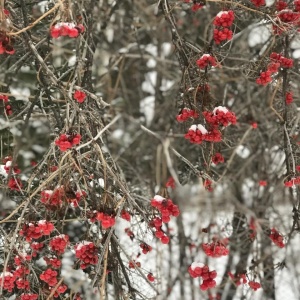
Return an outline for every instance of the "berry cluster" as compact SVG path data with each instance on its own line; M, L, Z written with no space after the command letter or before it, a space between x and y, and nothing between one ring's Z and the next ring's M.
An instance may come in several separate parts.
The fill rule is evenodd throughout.
M242 284L246 284L247 282L246 274L236 274L234 275L230 272L228 272L228 275L232 280L235 284L236 286L240 286Z
M81 265L80 266L81 269L84 269L90 265L96 265L98 262L98 258L97 254L98 250L94 244L93 242L85 241L83 241L75 246L75 256L82 261Z
M294 3L294 7L295 11L300 12L300 0L295 0Z
M20 235L25 237L27 242L28 240L29 242L33 239L38 239L43 236L50 235L53 230L54 230L54 226L52 223L45 220L41 220L36 223L34 223L24 224L22 229L20 231Z
M217 164L222 163L224 163L224 158L221 153L216 153L212 158L212 162L217 165Z
M213 288L216 286L216 281L214 280L217 276L217 274L215 270L214 271L210 271L208 266L201 263L193 262L191 266L188 269L188 271L191 277L195 278L200 277L202 277L202 284L200 285L200 289L204 291L208 289Z
M228 108L221 106L219 106L214 108L213 112L204 111L203 114L205 119L207 123L214 127L222 126L226 127L230 125L231 124L236 124L237 120L235 114L227 109Z
M133 232L131 232L133 231L129 229L131 228L125 228L124 230L127 235L127 237L128 235L130 239L133 240L135 236Z
M290 59L285 57L278 53L272 52L270 56L271 60L277 63L280 63L280 66L283 68L292 68L293 66L293 59Z
M167 199L162 197L158 195L156 195L151 201L151 206L154 207L159 210L162 216L162 222L164 223L168 223L170 220L170 216L172 216L177 217L180 213L178 206L173 203L171 199Z
M141 267L141 263L139 262L134 261L136 260L132 260L130 261L129 262L129 268L134 269L138 267L139 269Z
M3 286L3 290L6 290L10 292L14 289L15 285L15 279L16 279L14 275L10 272L0 273L0 285Z
M231 40L233 35L233 33L229 28L233 23L234 19L234 15L233 11L229 10L230 11L222 11L218 13L214 20L214 24L217 28L214 29L213 34L214 40L216 44L220 44L222 41Z
M249 287L255 291L261 287L261 284L257 282L253 281L249 281L248 283Z
M58 275L57 271L53 270L49 268L50 269L48 269L41 273L40 278L40 279L44 281L51 287L51 286L55 286L57 283L57 275Z
M170 187L171 189L175 189L176 186L175 181L173 177L169 177L168 180L165 185L166 188Z
M69 243L69 236L64 234L62 234L57 236L56 236L51 239L49 245L52 251L56 251L59 254L63 254L65 251L65 249Z
M12 55L16 52L15 51L13 47L12 41L8 35L4 31L0 31L0 54L6 53L7 54Z
M79 34L83 33L85 30L84 26L81 24L76 25L75 23L61 22L58 23L51 27L50 32L51 37L53 38L57 38L61 36L68 36L71 38L75 38L79 36Z
M44 246L44 244L43 243L33 242L30 244L30 248L31 247L33 251L32 253L32 257L36 257L38 252L42 251L41 250Z
M19 191L22 189L22 184L19 178L10 178L8 182L8 187L10 190L14 190Z
M300 177L298 176L299 177L295 177L290 180L284 182L284 185L287 187L293 187L295 185L299 185L300 183Z
M269 236L271 240L272 240L274 244L280 248L284 248L285 245L283 241L283 236L274 228L272 228L270 233Z
M11 168L12 162L12 157L10 156L6 156L3 160L4 166L4 170L5 170L8 175L9 173ZM18 174L22 173L21 172L21 171L17 166L16 164L12 169L12 173L13 175Z
M280 0L276 2L276 10L279 11L286 9L288 5L285 1Z
M148 273L147 278L147 279L151 282L155 281L155 278L152 273Z
M199 115L195 110L187 109L189 108L184 108L179 115L176 116L177 121L180 122L185 122L187 119L192 118L198 118L199 116Z
M87 95L85 95L87 94L79 90L76 90L73 96L75 100L79 103L83 103L85 100Z
M37 300L38 298L38 294L34 294L30 293L26 294L23 293L22 295L21 293L20 300Z
M71 134L61 134L59 138L55 140L55 145L57 145L60 149L61 151L65 151L74 146L74 145L78 145L80 142L81 136L82 135L73 133Z
M300 17L300 14L297 12L293 12L293 11L289 9L285 9L285 10L280 11L277 15L281 22L286 23L295 24L299 21Z
M207 191L208 190L210 192L214 191L213 190L212 183L212 181L208 179L205 179L203 183L203 185Z
M285 99L286 104L288 105L292 103L293 101L293 93L289 91L290 92L286 92Z
M54 190L45 190L41 192L41 202L45 204L46 205L53 207L57 207L61 206L62 202L62 198L64 194L64 190L63 187L60 187Z
M204 69L208 67L209 66L213 66L213 67L217 66L217 63L214 57L209 54L203 54L196 62L196 63L200 69Z
M61 266L61 260L60 260L57 258L50 258L45 256L45 257L42 258L45 260L45 261L48 267L49 266L50 266L54 268L55 269L59 269Z
M208 256L218 258L216 257L226 256L229 254L229 250L226 247L228 243L228 238L222 239L224 240L219 240L215 238L214 238L212 243L204 243L202 244L202 248L206 255Z
M115 216L101 212L97 212L96 217L97 220L101 222L102 227L106 229L111 227L115 225Z
M130 222L131 218L131 215L126 210L122 210L120 216L121 218L129 222Z
M204 5L205 4L197 3L197 1L185 0L183 1L186 3L191 3L192 1L193 5L191 6L191 10L195 12L202 8Z
M161 218L157 217L150 221L149 226L155 228L155 236L160 239L163 244L168 244L170 239L169 238L163 231L161 227L163 222Z
M213 23L215 26L224 27L231 27L233 23L235 17L234 16L234 12L231 10L227 11L220 11L215 18L213 22Z
M10 101L9 100L8 96L0 94L0 100L2 100L4 104L4 106L5 112L7 116L11 115L13 112L11 106L12 105L6 104Z
M204 141L215 142L220 142L222 137L220 131L214 128L210 131L207 131L203 125L199 124L197 125L192 125L189 129L187 133L185 135L185 139L187 139L192 143L196 144L200 144Z
M251 0L252 4L257 7L264 6L266 4L265 1L266 0Z
M152 247L149 245L145 243L141 243L140 246L142 250L143 255L144 254L148 254L147 253L152 251Z

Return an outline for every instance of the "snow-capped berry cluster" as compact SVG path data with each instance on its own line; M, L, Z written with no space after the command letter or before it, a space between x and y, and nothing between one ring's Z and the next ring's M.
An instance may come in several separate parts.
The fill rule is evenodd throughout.
M229 254L229 250L226 247L228 243L228 238L227 238L220 240L219 240L215 238L214 237L213 242L209 243L204 243L202 244L202 248L206 255L212 257L217 257L226 256Z
M284 240L282 235L274 228L272 228L270 233L269 236L271 240L272 240L274 244L280 248L284 248L285 245L283 241Z
M233 33L229 28L233 23L234 19L234 15L233 11L229 10L230 11L222 11L218 13L214 20L214 24L216 27L213 32L213 34L214 40L216 44L220 44L222 41L231 40L233 35Z
M252 4L257 7L264 6L266 4L265 1L266 0L251 0Z
M216 142L220 142L222 137L221 132L218 130L214 128L210 131L207 130L203 125L199 124L197 125L192 125L187 132L184 137L190 141L192 143L196 144L200 144L204 141Z
M162 197L159 195L155 195L153 199L151 201L151 206L154 207L159 210L162 216L162 222L164 223L168 223L170 220L170 216L174 216L175 217L179 216L180 212L178 206L173 203L171 199L167 199Z
M40 279L44 281L51 287L51 286L55 286L57 283L57 278L58 272L49 268L49 269L46 270L40 275Z
M204 110L203 115L207 123L214 127L222 126L226 127L230 125L231 124L236 124L237 120L235 114L227 109L227 108L222 106L218 106L217 108L216 106L212 112L205 111Z
M79 36L79 34L83 33L85 30L84 26L82 24L78 24L66 22L60 22L51 27L50 32L51 37L53 38L57 38L61 36L68 36L71 38L75 38Z
M20 300L37 300L38 298L38 294L33 294L31 293L25 294L24 293L20 295Z
M299 20L300 18L300 14L297 12L293 12L292 10L288 9L283 9L285 10L281 10L277 15L281 22L288 23L296 24Z
M73 96L75 100L79 103L83 103L85 100L87 96L86 93L82 92L84 91L76 90Z
M10 156L6 156L3 160L4 165L4 169L8 175L10 172L10 171L12 163L12 157ZM12 169L12 173L13 175L18 174L22 173L21 172L21 171L16 164Z
M32 253L32 257L36 257L38 253L39 252L43 249L44 245L44 243L32 242L30 245L31 249L33 250Z
M213 288L216 286L216 281L214 280L217 276L217 272L215 270L211 271L210 271L208 266L201 263L193 262L191 266L188 269L188 271L191 277L195 278L200 277L202 277L202 284L200 285L200 289L204 291L208 289Z
M213 66L213 67L217 66L217 64L216 60L212 55L208 54L203 54L196 62L196 63L200 69L205 69L206 67Z
M82 263L81 262L80 268L83 269L84 269L90 265L96 265L98 262L98 255L97 257L98 250L94 244L93 242L87 241L83 241L75 246L75 256L79 259L80 259Z
M217 165L217 164L222 163L224 163L224 158L221 153L215 153L215 154L212 158L212 162Z
M3 286L3 290L6 290L10 292L14 289L15 285L15 279L14 275L10 272L0 273L0 285Z
M61 134L59 138L55 140L55 145L57 145L60 149L61 151L65 151L71 148L75 145L77 145L79 144L81 139L81 135L79 134L71 133L73 134Z
M224 27L231 27L233 23L235 17L234 16L234 12L231 10L227 11L220 11L215 18L213 22L213 23L215 26Z
M46 256L42 258L45 260L45 261L47 265L48 266L49 266L55 269L59 269L60 268L62 263L61 260L55 257L54 258L50 258Z
M290 92L286 92L285 99L286 104L288 105L292 103L293 101L293 93L289 91Z
M57 252L58 254L62 254L64 253L66 248L69 243L69 236L64 234L63 234L56 236L51 239L49 245L51 249L51 250Z
M141 243L140 246L142 250L143 255L144 254L148 254L147 253L152 251L152 247L149 245L145 243Z
M22 229L20 231L20 235L25 237L27 242L28 240L29 242L33 239L38 239L43 236L50 235L53 230L54 230L54 226L52 223L45 220L41 220L36 223L34 223L24 224Z
M187 108L183 108L180 114L176 116L176 118L178 122L184 122L188 119L190 118L194 118L194 119L199 117L199 114L194 110L189 109Z
M115 225L115 216L110 214L107 214L103 212L97 212L96 217L97 220L101 222L102 227L106 229L111 227Z
M57 207L61 206L62 202L62 198L64 194L64 190L63 187L60 187L54 190L45 190L41 192L41 202L48 206Z

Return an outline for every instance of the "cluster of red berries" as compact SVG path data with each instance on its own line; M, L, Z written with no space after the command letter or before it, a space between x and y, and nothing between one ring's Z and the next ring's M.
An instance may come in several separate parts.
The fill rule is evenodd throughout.
M224 163L224 158L221 153L215 153L215 154L212 158L212 162L217 165L217 164L222 163Z
M275 62L280 63L280 67L285 68L292 68L293 66L293 59L290 59L285 57L278 53L272 52L269 58Z
M295 0L294 3L294 7L295 11L296 11L300 12L300 0Z
M176 116L177 121L180 122L185 122L187 119L192 118L198 118L199 116L199 115L195 110L187 109L189 108L184 108L179 115Z
M49 268L50 269L48 269L41 273L40 278L40 279L44 281L51 287L51 286L55 286L57 283L57 275L58 275L57 271L53 270Z
M299 177L295 177L290 180L284 182L284 185L287 187L292 187L296 185L299 185L300 183L300 177L298 176Z
M21 293L20 300L37 300L38 298L38 294L34 294L30 293L26 294L23 293L22 295Z
M11 178L10 178L8 182L8 187L10 190L14 190L19 191L21 190L23 185L22 184L20 179L18 178L13 178L15 177Z
M60 187L54 190L45 190L41 192L41 202L45 204L53 207L57 207L61 206L62 202L62 198L64 194L64 190L63 187Z
M75 100L79 103L83 103L85 100L87 95L83 92L79 90L76 90L73 96Z
M45 257L42 258L46 261L44 262L46 262L47 266L50 266L55 269L59 269L61 267L61 263L62 264L60 259L56 258L50 258L45 256Z
M248 281L246 277L246 274L237 274L233 275L232 272L228 272L228 275L232 280L235 284L236 286L240 286L242 284L246 284Z
M9 173L11 168L12 162L12 157L10 156L6 156L3 160L4 166L4 170L5 170L8 175ZM13 175L18 174L22 173L21 172L21 171L16 164L12 169L12 173Z
M233 11L229 10L230 11L222 11L218 13L214 20L214 24L217 28L214 29L213 34L214 40L216 44L220 44L222 41L231 40L233 35L233 33L229 28L233 23L234 19L234 15Z
M276 10L279 11L286 9L288 5L285 1L279 0L280 1L276 1Z
M266 0L251 0L252 4L257 7L264 6L266 4L265 1Z
M185 3L193 3L192 7L191 5L191 10L195 12L202 8L204 5L205 4L198 3L195 1L188 0L184 0Z
M12 105L6 104L10 101L9 100L8 96L0 94L0 100L2 100L4 104L4 106L5 112L7 116L11 115L13 112L11 106Z
M227 11L220 11L215 18L213 22L213 23L215 26L224 27L231 27L233 23L235 17L234 16L234 12L231 10Z
M65 22L60 22L51 27L50 32L51 37L53 38L57 38L61 36L68 36L71 38L75 38L79 36L79 34L83 33L85 30L84 26L82 24L78 24Z
M115 225L115 216L113 215L107 214L103 212L97 212L96 217L97 220L101 222L102 227L106 229L111 227Z
M168 244L170 240L168 236L164 233L161 227L162 227L163 222L161 218L157 217L150 221L149 226L155 228L155 236L160 239L160 241L164 244Z
M65 251L65 249L69 243L69 236L64 234L63 234L56 236L51 239L49 245L52 251L54 251L58 253L59 254L63 254Z
M213 184L211 180L207 179L205 179L203 183L203 185L207 191L208 190L210 192L214 191L213 190L212 184Z
M227 238L220 240L216 239L218 238L213 238L213 242L211 243L204 243L202 244L202 248L206 255L208 256L218 258L216 257L226 256L229 254L229 250L226 247L228 243L228 238Z
M83 241L75 246L75 256L82 261L81 265L80 266L81 269L84 269L90 265L96 265L98 262L98 258L97 254L98 250L94 244L93 242L85 241Z
M293 93L289 91L287 93L286 91L285 100L286 104L288 105L292 103L293 101Z
M206 67L213 66L213 67L217 66L217 64L216 60L212 55L208 54L203 54L196 62L196 63L200 69L205 69Z
M17 266L21 266L23 264L27 261L31 261L31 256L27 254L23 255L19 254L21 255L17 255L14 257L14 261Z
M170 187L171 189L175 189L176 186L175 181L173 177L169 177L168 180L165 185L166 188Z
M152 273L148 273L147 278L147 279L151 282L155 281L155 278Z
M15 281L16 279L14 275L10 272L5 272L0 275L0 285L3 286L3 290L6 290L10 292L14 289L15 285Z
M255 291L261 287L261 284L257 282L253 281L249 281L248 283L249 287Z
M67 198L67 200L71 205L71 206L75 208L79 206L79 203L81 199L86 197L87 195L87 194L84 190L80 190L75 192L75 198Z
M57 145L60 149L61 151L65 151L71 148L75 145L77 145L79 144L81 139L81 135L79 134L71 133L73 134L61 134L59 138L55 140L55 145Z
M151 201L151 206L154 207L159 210L162 216L162 222L164 223L168 223L170 220L170 216L174 216L175 217L179 216L180 212L178 206L173 203L171 199L167 199L162 197L158 195L156 195Z
M34 223L24 224L22 229L20 230L20 234L21 236L25 236L26 240L30 242L33 239L38 239L43 236L50 235L53 230L54 230L54 226L52 223L45 220L41 220L36 223Z
M127 237L128 235L130 239L133 240L135 236L133 232L131 232L133 231L129 229L131 228L125 228L124 230L127 235Z
M227 109L227 108L222 106L218 106L217 108L216 106L212 112L204 111L203 114L205 119L207 123L214 127L222 126L226 127L230 125L231 124L236 124L237 120L235 114Z
M184 137L190 141L192 143L196 144L200 144L204 141L215 142L220 142L222 138L221 132L218 130L214 128L210 131L207 131L203 125L199 124L197 125L192 125L187 132Z
M200 289L204 291L208 289L213 288L216 286L216 281L214 280L217 276L217 272L215 270L211 271L210 271L208 266L201 263L193 262L191 266L188 269L188 271L191 277L195 278L200 277L202 277L202 284L200 285Z
M121 218L129 222L130 222L131 218L131 215L126 210L122 210L120 216Z
M280 248L284 248L285 245L283 241L283 236L274 228L272 228L270 233L269 236L271 240L272 240L274 244Z
M266 182L268 181L262 180L259 181L259 186L263 186L263 187L267 186L268 183Z
M130 261L129 262L129 268L134 269L137 267L140 268L141 267L141 263L139 262L134 261L136 260L132 260Z
M45 243L32 242L30 245L31 249L33 250L32 253L32 257L36 257L38 253L39 252L40 252L42 248L43 250L44 244Z
M0 31L0 54L6 53L7 54L11 55L15 53L15 51L12 44L12 41L5 31Z
M296 24L299 20L300 18L300 14L297 12L293 12L293 11L289 9L285 9L285 10L280 11L277 15L281 22L288 23Z
M149 245L145 243L141 243L140 246L142 250L143 255L144 254L148 254L147 253L152 251L152 247Z

